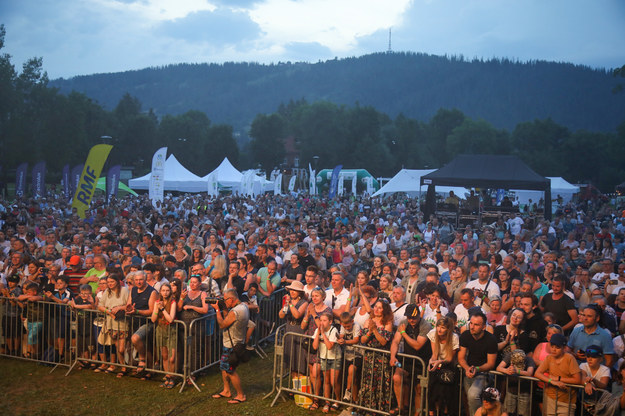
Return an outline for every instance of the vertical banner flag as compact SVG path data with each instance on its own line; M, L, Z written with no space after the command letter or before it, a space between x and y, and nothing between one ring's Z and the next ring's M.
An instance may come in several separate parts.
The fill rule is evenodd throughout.
M288 189L289 192L294 192L295 189L296 177L297 176L293 175L290 180L289 182Z
M342 196L344 192L344 182L345 178L344 175L340 174L339 174L338 178L337 189L337 194L338 196Z
M251 169L247 178L247 183L248 195L255 197L253 196L255 196L254 183L254 182L256 178L255 172Z
M218 196L218 171L214 171L208 176L207 181L208 191L208 195L214 197Z
M121 170L121 165L115 165L110 167L107 173L106 182L106 193L108 199L112 196L117 196L118 189Z
M353 177L352 178L352 195L355 196L357 195L357 173L355 172Z
M103 167L113 146L104 144L100 144L92 147L87 157L72 203L72 208L76 208L78 214L80 218L85 218L85 211L89 208L91 200L95 192L96 186Z
M338 165L333 169L330 183L329 196L330 200L336 196L338 183L339 175L342 168L342 165Z
M32 173L32 193L35 198L44 197L46 193L45 190L45 180L46 162L42 161L36 164L33 168Z
M167 147L162 147L155 152L153 156L151 172L149 184L149 198L152 202L152 206L156 206L157 201L162 203L164 198L165 167L167 151Z
M80 176L84 167L84 164L81 164L77 165L71 170L70 175L70 196L74 195L78 186L78 184L80 180Z
M315 170L312 169L310 163L309 164L309 193L311 196L316 194L316 174Z
M371 176L364 178L366 181L366 191L368 196L370 196L372 195L374 191L373 182L373 177L369 177Z
M63 194L66 200L70 198L70 169L69 164L66 164L63 168L62 172L62 176Z
M21 197L25 195L26 179L28 164L26 163L22 163L17 167L16 172L16 179L15 194L17 197Z
M282 190L282 177L283 179L282 173L279 173L276 177L274 181L274 195L282 195L281 188Z
M505 194L505 190L503 189L499 189L497 190L496 199L496 203L497 205L500 204L503 199Z

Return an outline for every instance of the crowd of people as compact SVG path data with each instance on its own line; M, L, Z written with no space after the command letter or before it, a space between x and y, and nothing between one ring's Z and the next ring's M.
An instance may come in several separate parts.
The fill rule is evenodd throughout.
M310 409L339 410L339 401L397 414L422 405L423 399L412 377L425 370L429 373L428 400L431 414L456 414L460 370L469 414L530 414L544 387L546 415L565 414L579 405L577 384L600 406L625 407L625 400L613 394L625 373L625 321L620 318L625 309L624 214L608 203L562 205L551 221L518 213L502 214L494 223L457 227L445 218L423 218L417 201L398 196L385 199L354 198L332 199L302 196L260 196L253 200L236 196L171 195L155 206L144 196L96 203L83 220L60 198L0 202L0 278L2 302L3 354L37 358L45 338L41 311L30 305L39 301L69 306L55 309L54 336L49 342L58 358L68 355L69 309L78 313L77 352L81 358L102 358L95 371L126 375L130 348L137 354L136 375L148 377L155 362L166 373L176 373L183 340L173 321L190 322L213 311L224 338L220 365L225 387L212 397L235 404L246 400L236 369L240 346L250 342L258 325L275 325L260 318L259 305L264 298L283 303L278 317L286 322L286 331L297 335L285 338L284 358L293 378L309 377L314 395L328 399L311 401ZM96 310L105 317L95 338L85 317ZM493 370L515 378L504 386L492 381ZM161 386L171 388L177 381L169 374ZM274 299L279 288L286 290L285 299ZM97 340L96 348L87 348L88 339ZM514 376L536 377L539 383Z

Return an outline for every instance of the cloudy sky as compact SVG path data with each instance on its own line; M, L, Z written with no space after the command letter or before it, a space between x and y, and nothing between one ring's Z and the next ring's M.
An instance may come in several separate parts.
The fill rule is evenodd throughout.
M5 52L10 54L17 68L29 57L44 57L44 67L51 78L106 72L114 72L175 63L250 61L265 63L292 61L315 61L361 55L388 50L389 28L392 28L392 50L409 51L483 58L504 57L525 61L537 59L570 62L604 69L625 65L625 0L615 0L0 0L0 22L6 26Z

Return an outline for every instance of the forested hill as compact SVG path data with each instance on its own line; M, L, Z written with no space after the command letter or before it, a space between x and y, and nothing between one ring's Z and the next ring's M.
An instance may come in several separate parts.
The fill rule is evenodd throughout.
M472 119L482 118L497 127L512 130L517 123L550 117L556 122L574 130L612 131L625 120L625 93L613 94L612 89L619 81L608 72L570 64L539 61L526 63L495 59L485 61L411 53L379 53L356 58L338 59L313 64L295 63L264 65L253 63L185 64L108 74L100 74L55 80L50 83L65 93L75 90L84 93L109 109L113 109L126 92L138 98L146 109L152 108L157 115L184 113L190 109L204 111L213 122L232 124L236 130L247 128L257 114L274 112L280 104L304 98L309 102L324 100L347 105L369 105L393 117L401 113L412 118L427 120L440 108L457 108Z

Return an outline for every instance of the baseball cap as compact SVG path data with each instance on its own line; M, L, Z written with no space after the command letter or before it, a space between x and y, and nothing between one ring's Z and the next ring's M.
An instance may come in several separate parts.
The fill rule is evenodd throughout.
M586 357L590 357L597 358L603 357L603 350L601 346L597 345L591 345L586 348L585 353Z
M70 257L69 264L73 266L76 266L81 264L82 262L81 257L77 255L74 255Z
M550 340L550 344L557 346L562 347L566 344L566 337L562 334L556 333L551 336Z
M416 318L420 317L419 309L418 309L417 305L413 304L409 304L406 308L404 314L405 317L412 318Z

